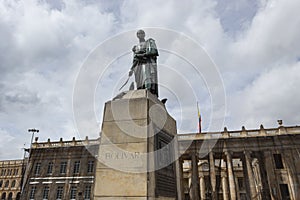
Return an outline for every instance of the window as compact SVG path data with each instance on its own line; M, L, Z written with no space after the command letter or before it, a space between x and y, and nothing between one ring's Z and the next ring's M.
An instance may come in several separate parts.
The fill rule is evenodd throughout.
M84 195L84 199L86 200L90 200L91 196L91 186L89 185L85 187Z
M47 174L52 174L53 168L53 162L49 162L47 172Z
M60 167L60 172L61 174L65 174L66 172L67 166L67 162L63 161L65 162L61 162Z
M211 184L210 177L208 176L204 176L204 181L207 188L208 193L212 192L211 191Z
M61 200L63 197L63 187L62 186L58 186L57 189L56 198L57 200Z
M92 173L94 170L94 161L88 161L88 165L87 170L88 173Z
M41 163L36 163L34 173L35 175L39 175L40 173Z
M216 175L216 187L217 191L222 190L221 177L220 175Z
M247 195L244 193L240 193L240 200L247 200Z
M238 180L238 184L239 190L245 190L244 179L245 178L239 177L236 179Z
M290 196L288 186L287 184L280 184L280 188L281 198L283 200L290 200Z
M22 167L22 171L21 174L24 175L25 174L26 168L24 167Z
M43 200L47 200L49 195L49 186L45 186L43 192Z
M80 161L75 161L74 164L73 173L79 173L80 165Z
M276 170L277 169L283 169L284 168L283 165L281 154L273 154L274 159L275 163Z
M11 186L13 188L14 188L16 184L16 180L13 180Z
M70 199L75 200L76 199L77 187L76 186L72 186L70 190Z
M5 187L6 189L9 185L9 181L8 179L5 183Z
M1 188L3 184L3 180L0 180L0 188Z
M14 199L11 197L13 197L13 193L11 192L10 192L7 199L10 200Z
M36 186L33 186L31 189L29 198L30 200L34 200L35 198Z
M4 176L5 174L5 170L3 168L1 171L1 176Z
M16 196L16 200L20 200L21 196L21 193L19 191Z

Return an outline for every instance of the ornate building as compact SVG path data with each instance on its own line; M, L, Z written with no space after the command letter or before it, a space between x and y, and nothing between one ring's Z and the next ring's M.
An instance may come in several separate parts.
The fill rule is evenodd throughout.
M95 156L98 152L99 144L98 140L79 140L65 141L61 140L56 142L50 142L52 141L38 143L36 137L36 141L31 146L29 160L24 178L24 189L22 193L22 199L77 199L93 199L94 178L96 161Z
M24 161L22 160L8 160L4 161L0 161L0 194L1 200L4 199L12 200L13 199L20 199L21 192L22 176L23 171L24 167Z
M248 199L255 200L296 200L300 199L300 155L299 151L300 145L300 126L289 127L285 127L280 124L279 128L266 129L262 126L257 130L247 130L243 127L241 131L229 131L225 128L223 132L196 134L189 134L179 135L179 141L182 155L180 160L183 165L183 188L185 195L184 199L188 199L199 200L197 199L240 200ZM189 145L189 149L185 150L185 144Z
M181 155L180 159L182 175L182 188L183 194L182 199L203 200L207 199L230 200L296 200L300 199L299 193L300 189L300 126L285 127L280 124L278 128L266 129L262 126L256 130L247 130L243 127L240 131L229 131L225 128L223 132L212 132L197 134L179 134L178 138ZM22 196L23 199L93 199L93 192L99 140L76 140L74 137L72 141L54 141L40 142L36 140L32 145L28 162L20 160L14 161L0 161L0 191L1 199L14 199L19 198L21 189L20 184L22 180L22 167L26 166Z

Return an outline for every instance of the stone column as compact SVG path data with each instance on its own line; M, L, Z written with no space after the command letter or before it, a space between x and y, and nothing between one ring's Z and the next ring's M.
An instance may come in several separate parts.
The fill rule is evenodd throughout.
M192 174L191 181L191 192L190 197L191 195L191 199L195 200L199 200L200 198L199 178L198 169L198 159L196 154L194 152L191 157L191 164L192 170L191 168Z
M265 166L265 162L264 153L261 151L260 151L256 153L256 156L258 160L260 174L261 178L261 182L262 188L261 196L263 200L271 200L269 185L267 175L267 171Z
M261 177L260 173L261 174L259 166L258 159L257 159L253 162L252 160L252 164L253 174L254 176L256 189L257 199L261 199L262 187L262 182Z
M274 165L272 160L273 158L273 153L270 151L265 151L264 154L265 162L265 166L267 170L267 175L270 191L271 198L272 200L276 200L279 199L279 191L277 179L276 177Z
M205 182L204 175L200 176L200 194L201 200L205 200L205 195L206 191L205 186Z
M188 191L190 196L192 196L191 192L192 194L192 175L193 174L189 173L188 180L188 184L189 190Z
M177 198L180 200L182 199L183 200L184 198L183 180L184 179L183 176L183 160L182 158L178 158L178 159L179 160L175 161L176 172L177 176L176 177L177 181L176 179L177 185Z
M209 152L209 159L210 175L210 179L212 190L212 200L215 200L216 198L216 179L215 164L213 152L211 152L213 151Z
M299 181L297 177L297 170L296 170L299 165L296 165L299 160L300 159L294 159L296 158L292 156L298 155L297 152L293 152L293 150L283 150L283 151L282 155L284 159L282 160L286 163L285 164L287 170L289 182L290 188L290 194L292 198L290 199L300 199L299 190L300 192L300 186Z
M221 182L222 180L222 185L223 199L225 200L229 200L228 195L228 191L227 178L224 174L221 178L222 179Z
M230 199L233 200L237 200L236 190L235 179L233 169L232 158L230 152L226 151L225 151L227 167L227 170L229 183Z
M255 181L254 178L252 170L252 166L251 162L252 162L251 156L249 151L244 151L245 160L247 172L248 179L249 183L250 193L250 199L255 199L257 194L256 193Z

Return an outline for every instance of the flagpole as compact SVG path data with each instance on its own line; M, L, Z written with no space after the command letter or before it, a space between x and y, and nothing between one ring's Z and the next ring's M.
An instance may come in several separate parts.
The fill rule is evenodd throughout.
M197 104L198 118L198 122L199 134L200 134L202 130L201 129L201 124L202 118L201 120L201 115L199 107L199 104L197 100Z

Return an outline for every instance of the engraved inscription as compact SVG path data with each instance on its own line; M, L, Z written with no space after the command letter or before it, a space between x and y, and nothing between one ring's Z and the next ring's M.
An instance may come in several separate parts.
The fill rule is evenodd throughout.
M113 159L117 160L122 159L126 160L135 159L140 159L140 152L106 152L105 155L105 159Z

